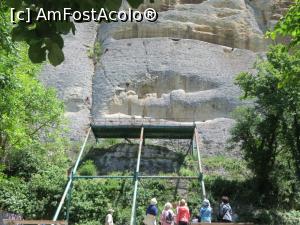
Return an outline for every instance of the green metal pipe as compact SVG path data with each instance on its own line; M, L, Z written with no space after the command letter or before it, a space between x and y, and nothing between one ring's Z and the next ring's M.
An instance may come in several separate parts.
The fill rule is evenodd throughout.
M69 223L70 208L71 206L72 197L72 193L73 183L72 183L69 190L68 194L67 207L66 221Z
M82 144L81 150L78 157L74 167L71 173L72 176L70 176L67 184L65 190L61 199L58 207L53 218L53 221L57 221L59 214L63 205L68 192L72 184L73 179L73 175L76 173L77 169L78 166L82 155L86 145L89 135L90 135L91 127L90 127L85 138L83 145Z
M202 178L200 182L202 187L202 190L203 198L206 198L206 193L205 184L203 178L203 173L201 160L200 149L200 145L199 140L197 127L195 127L194 134L196 145L197 150L198 164L199 173L199 177L201 176Z
M89 128L89 129L84 142L82 146L79 154L77 160L73 169L73 175L75 175L77 171L78 166L80 161L86 145L88 138L90 134L91 128Z
M139 178L144 179L197 179L200 177L196 176L139 176Z
M131 216L130 225L135 225L136 221L135 219L136 215L136 203L138 187L138 177L140 166L141 153L143 145L144 133L144 127L142 127L141 130L140 136L140 140L138 153L137 164L134 179L134 192L133 196L132 209Z
M199 179L199 176L150 176L144 175L146 176L140 175L139 174L138 179ZM114 176L104 175L102 176L74 176L73 179L132 179L136 177L134 176Z
M133 176L114 176L104 175L102 176L74 176L73 179L132 179L135 177Z

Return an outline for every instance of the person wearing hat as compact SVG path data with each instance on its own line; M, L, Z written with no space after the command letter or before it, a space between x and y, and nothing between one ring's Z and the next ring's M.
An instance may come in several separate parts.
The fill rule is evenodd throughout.
M105 225L114 225L113 220L113 216L112 215L114 211L113 209L109 209L108 211L108 215L107 213L105 220Z
M212 209L210 205L210 203L208 199L204 199L203 204L202 202L202 207L200 209L200 215L199 213L201 220L201 222L210 223L211 223L211 217Z
M188 208L185 200L183 199L181 200L180 201L179 206L177 212L178 213L176 219L177 224L180 225L188 225L190 219L190 215L189 208Z
M158 224L156 222L156 217L158 214L157 202L156 198L152 198L150 202L150 204L147 209L146 211L146 215L143 222L146 225L154 225Z

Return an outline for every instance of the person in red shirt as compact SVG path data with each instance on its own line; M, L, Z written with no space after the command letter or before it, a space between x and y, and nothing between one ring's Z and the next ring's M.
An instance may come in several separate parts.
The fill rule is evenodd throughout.
M179 206L177 210L177 214L176 221L178 225L188 225L190 217L190 215L189 208L188 208L185 200L183 199L182 199L179 204Z

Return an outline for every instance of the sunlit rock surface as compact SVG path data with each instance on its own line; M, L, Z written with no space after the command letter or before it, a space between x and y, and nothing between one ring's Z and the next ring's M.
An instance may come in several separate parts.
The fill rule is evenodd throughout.
M102 56L101 61L96 67L93 83L93 108L92 113L95 118L103 117L107 114L121 113L131 115L139 115L161 119L167 119L179 121L203 121L220 117L230 117L230 113L239 103L238 97L240 93L237 87L233 83L234 76L242 71L250 71L257 56L258 55L248 50L234 49L195 40L164 38L146 38L142 39L125 39L113 41L103 46L105 52Z
M221 154L227 154L226 145L226 140L229 136L229 131L234 122L231 118L231 113L240 103L239 98L240 92L234 84L234 78L240 71L253 71L253 64L265 51L269 42L262 34L268 29L285 13L291 1L279 0L155 0L153 4L146 0L140 8L141 11L149 6L159 10L159 19L154 23L145 22L139 23L114 23L97 25L93 23L76 24L76 36L70 35L65 36L65 44L64 51L66 59L63 64L55 68L49 65L45 65L40 78L47 86L56 88L59 96L66 104L66 116L70 122L70 129L69 136L74 140L81 140L92 119L107 118L117 115L121 117L140 117L144 116L175 121L197 121L204 154L210 155ZM101 46L101 54L98 61L94 61L88 57L88 49L92 48L95 42ZM123 9L129 6L124 4ZM233 154L238 154L235 150Z

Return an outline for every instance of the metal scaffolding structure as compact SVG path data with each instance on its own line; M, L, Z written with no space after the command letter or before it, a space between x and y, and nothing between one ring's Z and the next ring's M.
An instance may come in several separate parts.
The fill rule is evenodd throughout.
M134 183L133 189L132 206L130 222L130 225L136 225L136 207L138 188L140 179L198 179L201 185L202 194L204 199L206 197L205 184L204 184L200 150L200 143L198 131L195 123L178 123L174 122L170 123L153 121L137 120L133 122L131 121L119 123L108 121L92 124L88 131L74 166L69 176L67 184L52 221L57 221L67 197L66 214L66 219L69 223L69 218L73 184L74 180L81 179L132 179ZM97 176L81 176L76 174L76 173L91 132L92 131L96 140L103 138L139 138L139 146L138 150L136 168L132 176L111 176L107 175ZM145 141L145 138L166 139L166 138L175 139L191 139L193 144L193 153L197 155L199 174L198 176L153 176L141 175L139 174L140 170L141 155Z

